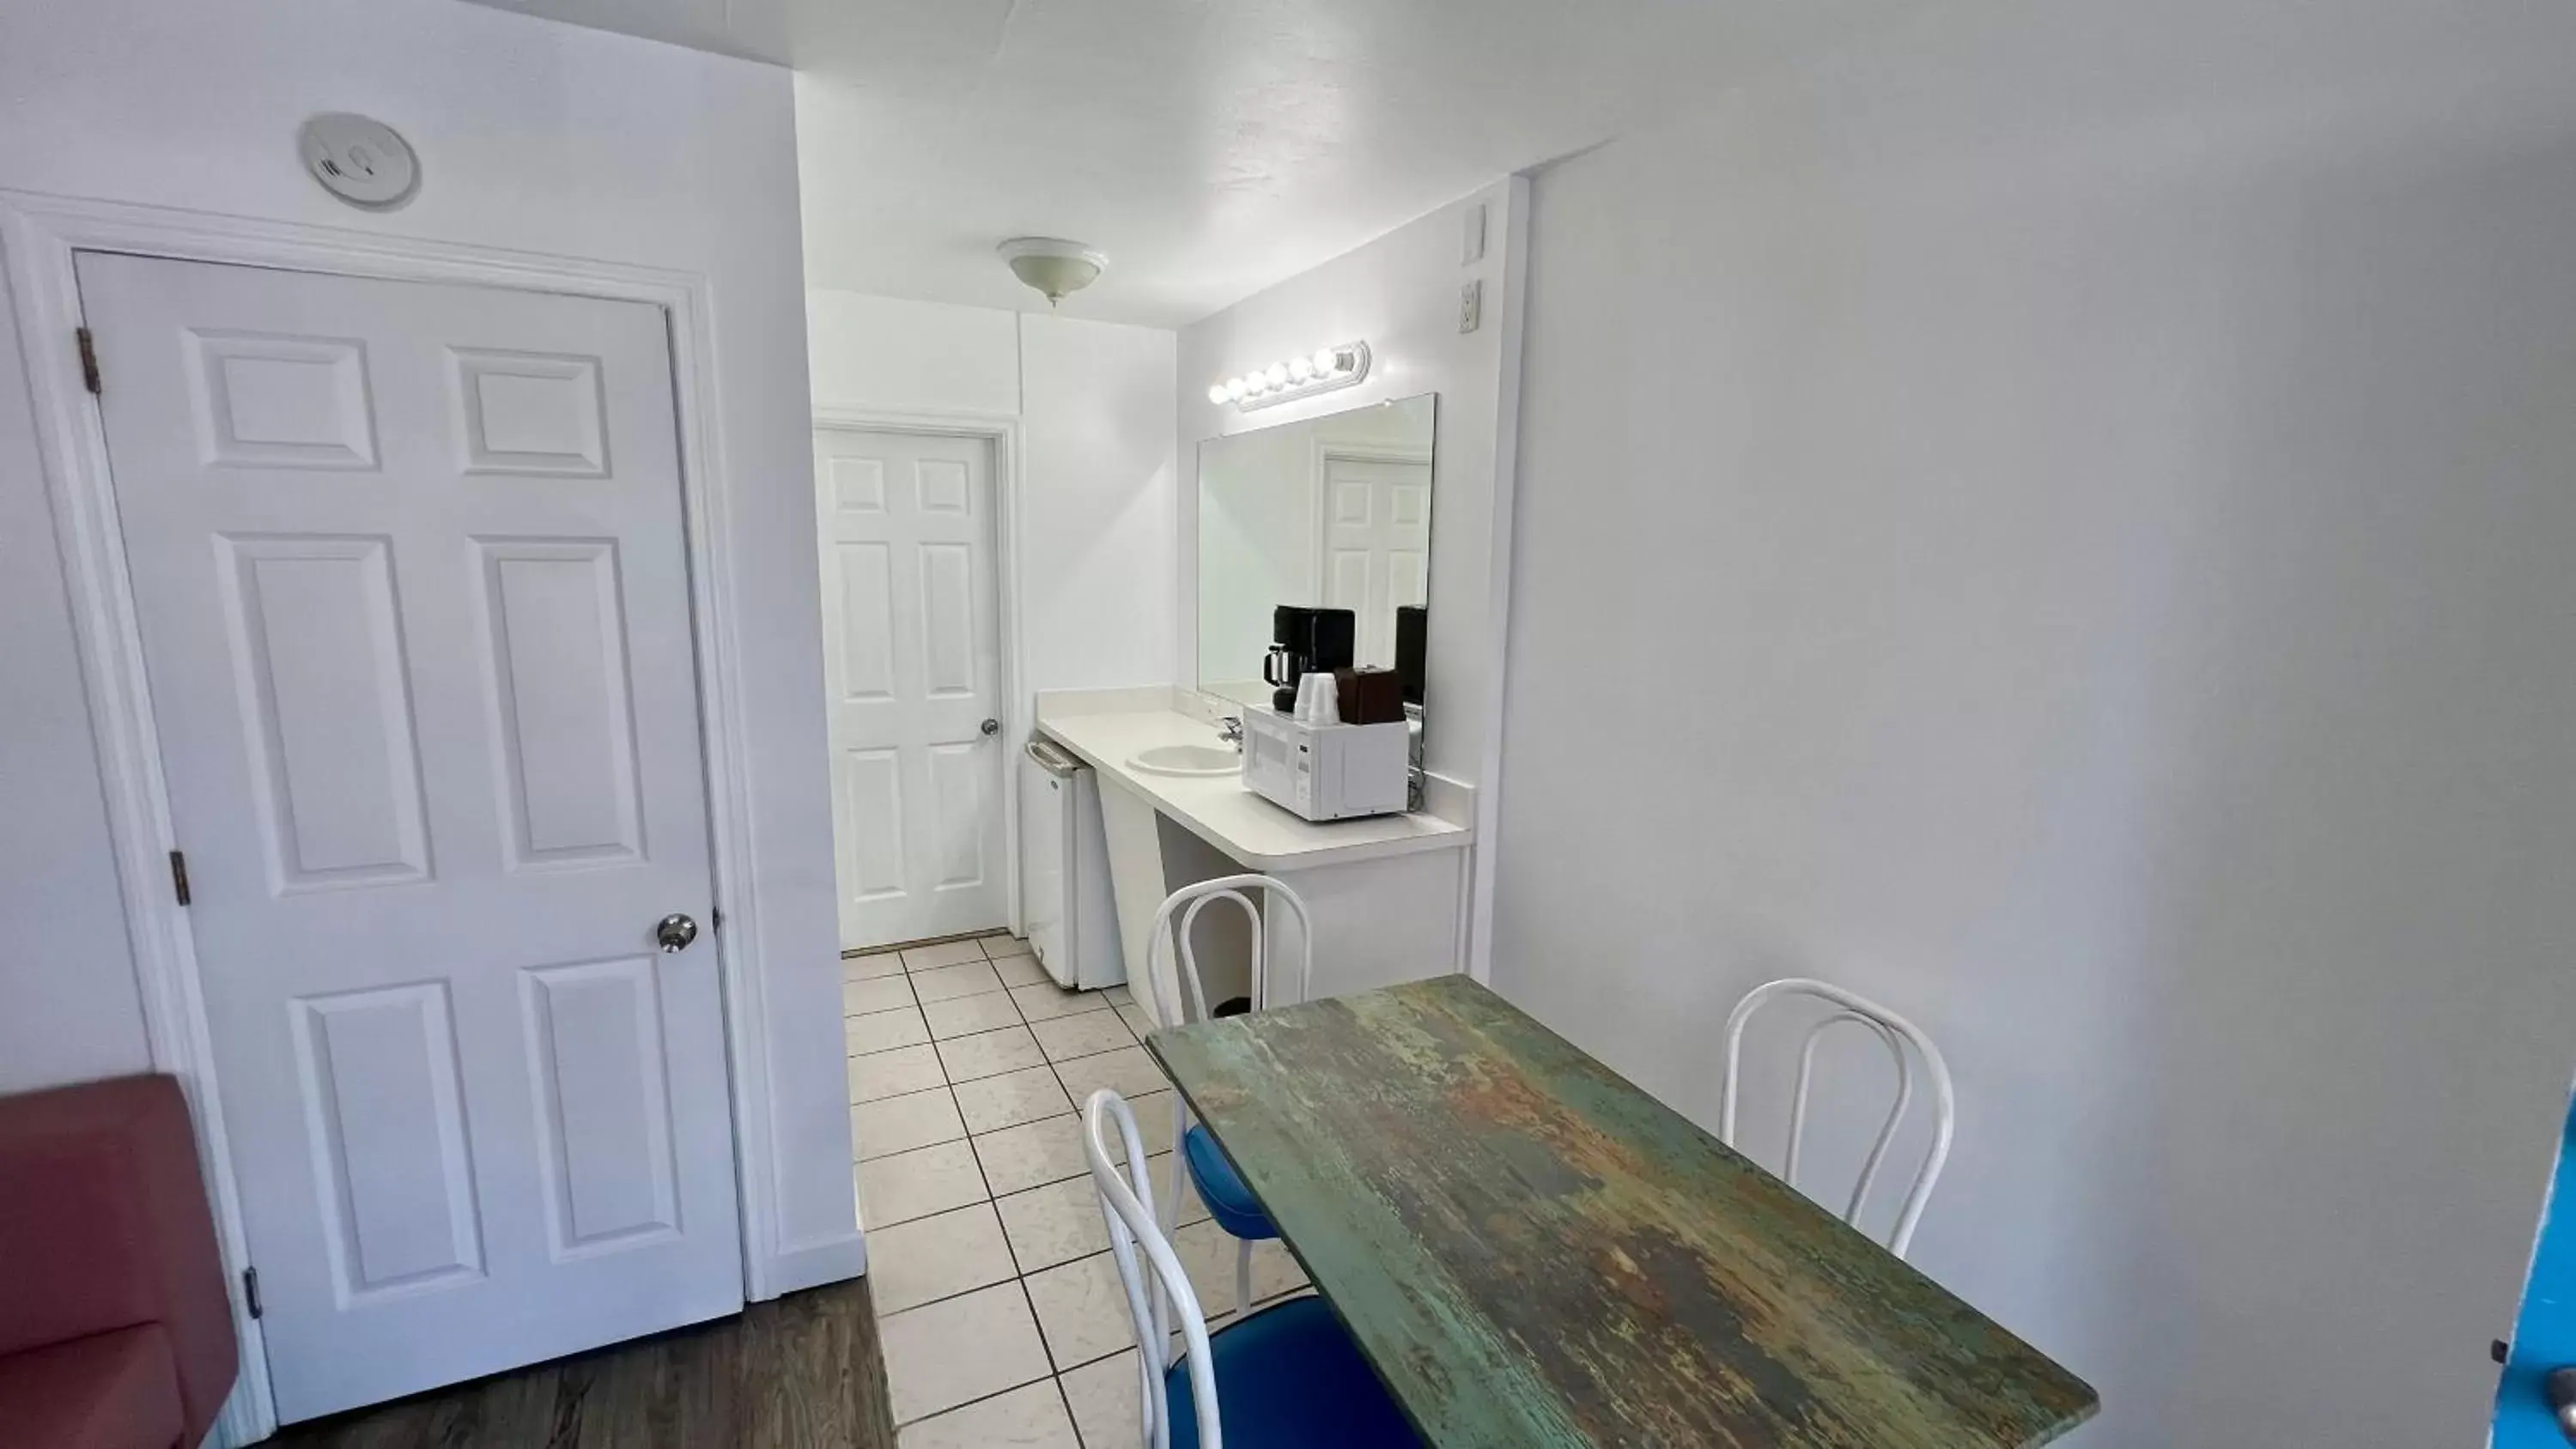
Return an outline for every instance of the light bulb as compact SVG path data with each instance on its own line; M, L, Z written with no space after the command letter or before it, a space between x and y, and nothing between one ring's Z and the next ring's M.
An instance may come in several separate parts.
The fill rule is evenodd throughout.
M1291 359L1287 365L1289 376L1295 382L1302 383L1312 379L1315 374L1311 359L1303 355Z
M1337 370L1340 355L1331 348L1317 351L1313 356L1312 363L1315 370L1319 375L1329 376Z
M1249 389L1246 379L1238 376L1228 380L1223 388L1230 400L1239 401L1248 393Z
M1230 400L1229 390L1224 383L1218 383L1210 386L1207 390L1207 397L1211 404L1222 405Z
M1265 371L1264 378L1271 388L1284 388L1289 380L1289 373L1285 364L1274 363Z

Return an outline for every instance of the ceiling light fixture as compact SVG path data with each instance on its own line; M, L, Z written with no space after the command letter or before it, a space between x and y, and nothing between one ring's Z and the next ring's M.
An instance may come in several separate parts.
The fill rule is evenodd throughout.
M1320 350L1282 362L1276 362L1212 383L1206 391L1209 402L1220 407L1230 402L1246 412L1355 385L1369 374L1372 356L1367 342L1358 341Z
M1017 279L1046 296L1052 307L1070 294L1091 285L1107 268L1109 259L1101 252L1075 241L1041 237L1021 237L1002 241L997 250Z

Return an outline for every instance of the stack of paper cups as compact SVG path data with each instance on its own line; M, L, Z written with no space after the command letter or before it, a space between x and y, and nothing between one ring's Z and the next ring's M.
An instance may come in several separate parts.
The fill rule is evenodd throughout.
M1300 676L1295 702L1294 717L1298 722L1312 726L1336 725L1340 723L1336 675L1325 671L1308 671Z

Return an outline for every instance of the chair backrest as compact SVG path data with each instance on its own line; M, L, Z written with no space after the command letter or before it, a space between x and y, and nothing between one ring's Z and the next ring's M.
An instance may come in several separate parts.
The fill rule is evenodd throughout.
M1903 1257L1950 1148L1956 1115L1953 1088L1945 1060L1929 1037L1905 1018L1848 990L1815 979L1793 978L1768 982L1747 994L1728 1017L1718 1137L1730 1146L1736 1144L1737 1107L1742 1044L1749 1021L1762 1006L1788 995L1818 998L1836 1008L1808 1029L1801 1051L1790 1117L1787 1153L1781 1177L1795 1185L1818 1047L1824 1035L1837 1025L1852 1024L1867 1030L1887 1048L1896 1068L1897 1088L1894 1101L1859 1172L1843 1218L1855 1225L1915 1095L1915 1060L1918 1056L1933 1088L1933 1139L1902 1201L1887 1247Z
M1142 1400L1140 1449L1169 1449L1171 1424L1162 1382L1172 1333L1178 1329L1187 1363L1202 1449L1223 1449L1206 1319L1170 1241L1157 1225L1144 1148L1131 1108L1116 1092L1105 1088L1093 1092L1085 1106L1084 1148L1135 1330ZM1113 1124L1119 1133L1119 1152L1113 1153L1106 1133Z
M1267 943L1262 914L1265 908L1284 906L1296 923L1294 1002L1304 1000L1311 974L1312 938L1311 922L1303 899L1282 881L1260 874L1240 874L1189 884L1171 893L1158 909L1149 934L1147 964L1149 998L1157 1025L1171 1027L1206 1019L1209 1011L1196 957L1194 930L1200 914L1212 902L1228 901L1241 910L1250 929L1252 1002L1256 1011L1270 1005ZM1167 1001L1161 964L1166 958L1166 946L1176 940L1178 955L1174 972L1185 1002ZM1260 892L1265 899L1257 904L1248 892ZM1177 1013L1186 1004L1187 1015Z

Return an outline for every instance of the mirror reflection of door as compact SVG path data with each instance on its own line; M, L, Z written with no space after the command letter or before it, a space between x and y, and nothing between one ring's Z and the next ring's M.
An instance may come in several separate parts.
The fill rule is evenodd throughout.
M1400 639L1425 637L1433 501L1435 394L1423 394L1206 440L1198 453L1196 688L1248 708L1271 708L1274 688L1262 678L1262 662L1273 640L1275 611L1281 604L1346 608L1354 613L1355 663L1397 670L1411 657L1418 673L1421 648L1400 648ZM1407 689L1408 704L1420 705L1418 688Z
M1396 609L1428 604L1431 470L1428 455L1366 450L1327 441L1319 448L1317 497L1319 528L1317 598L1325 605L1355 612L1355 662L1369 666L1396 668Z

